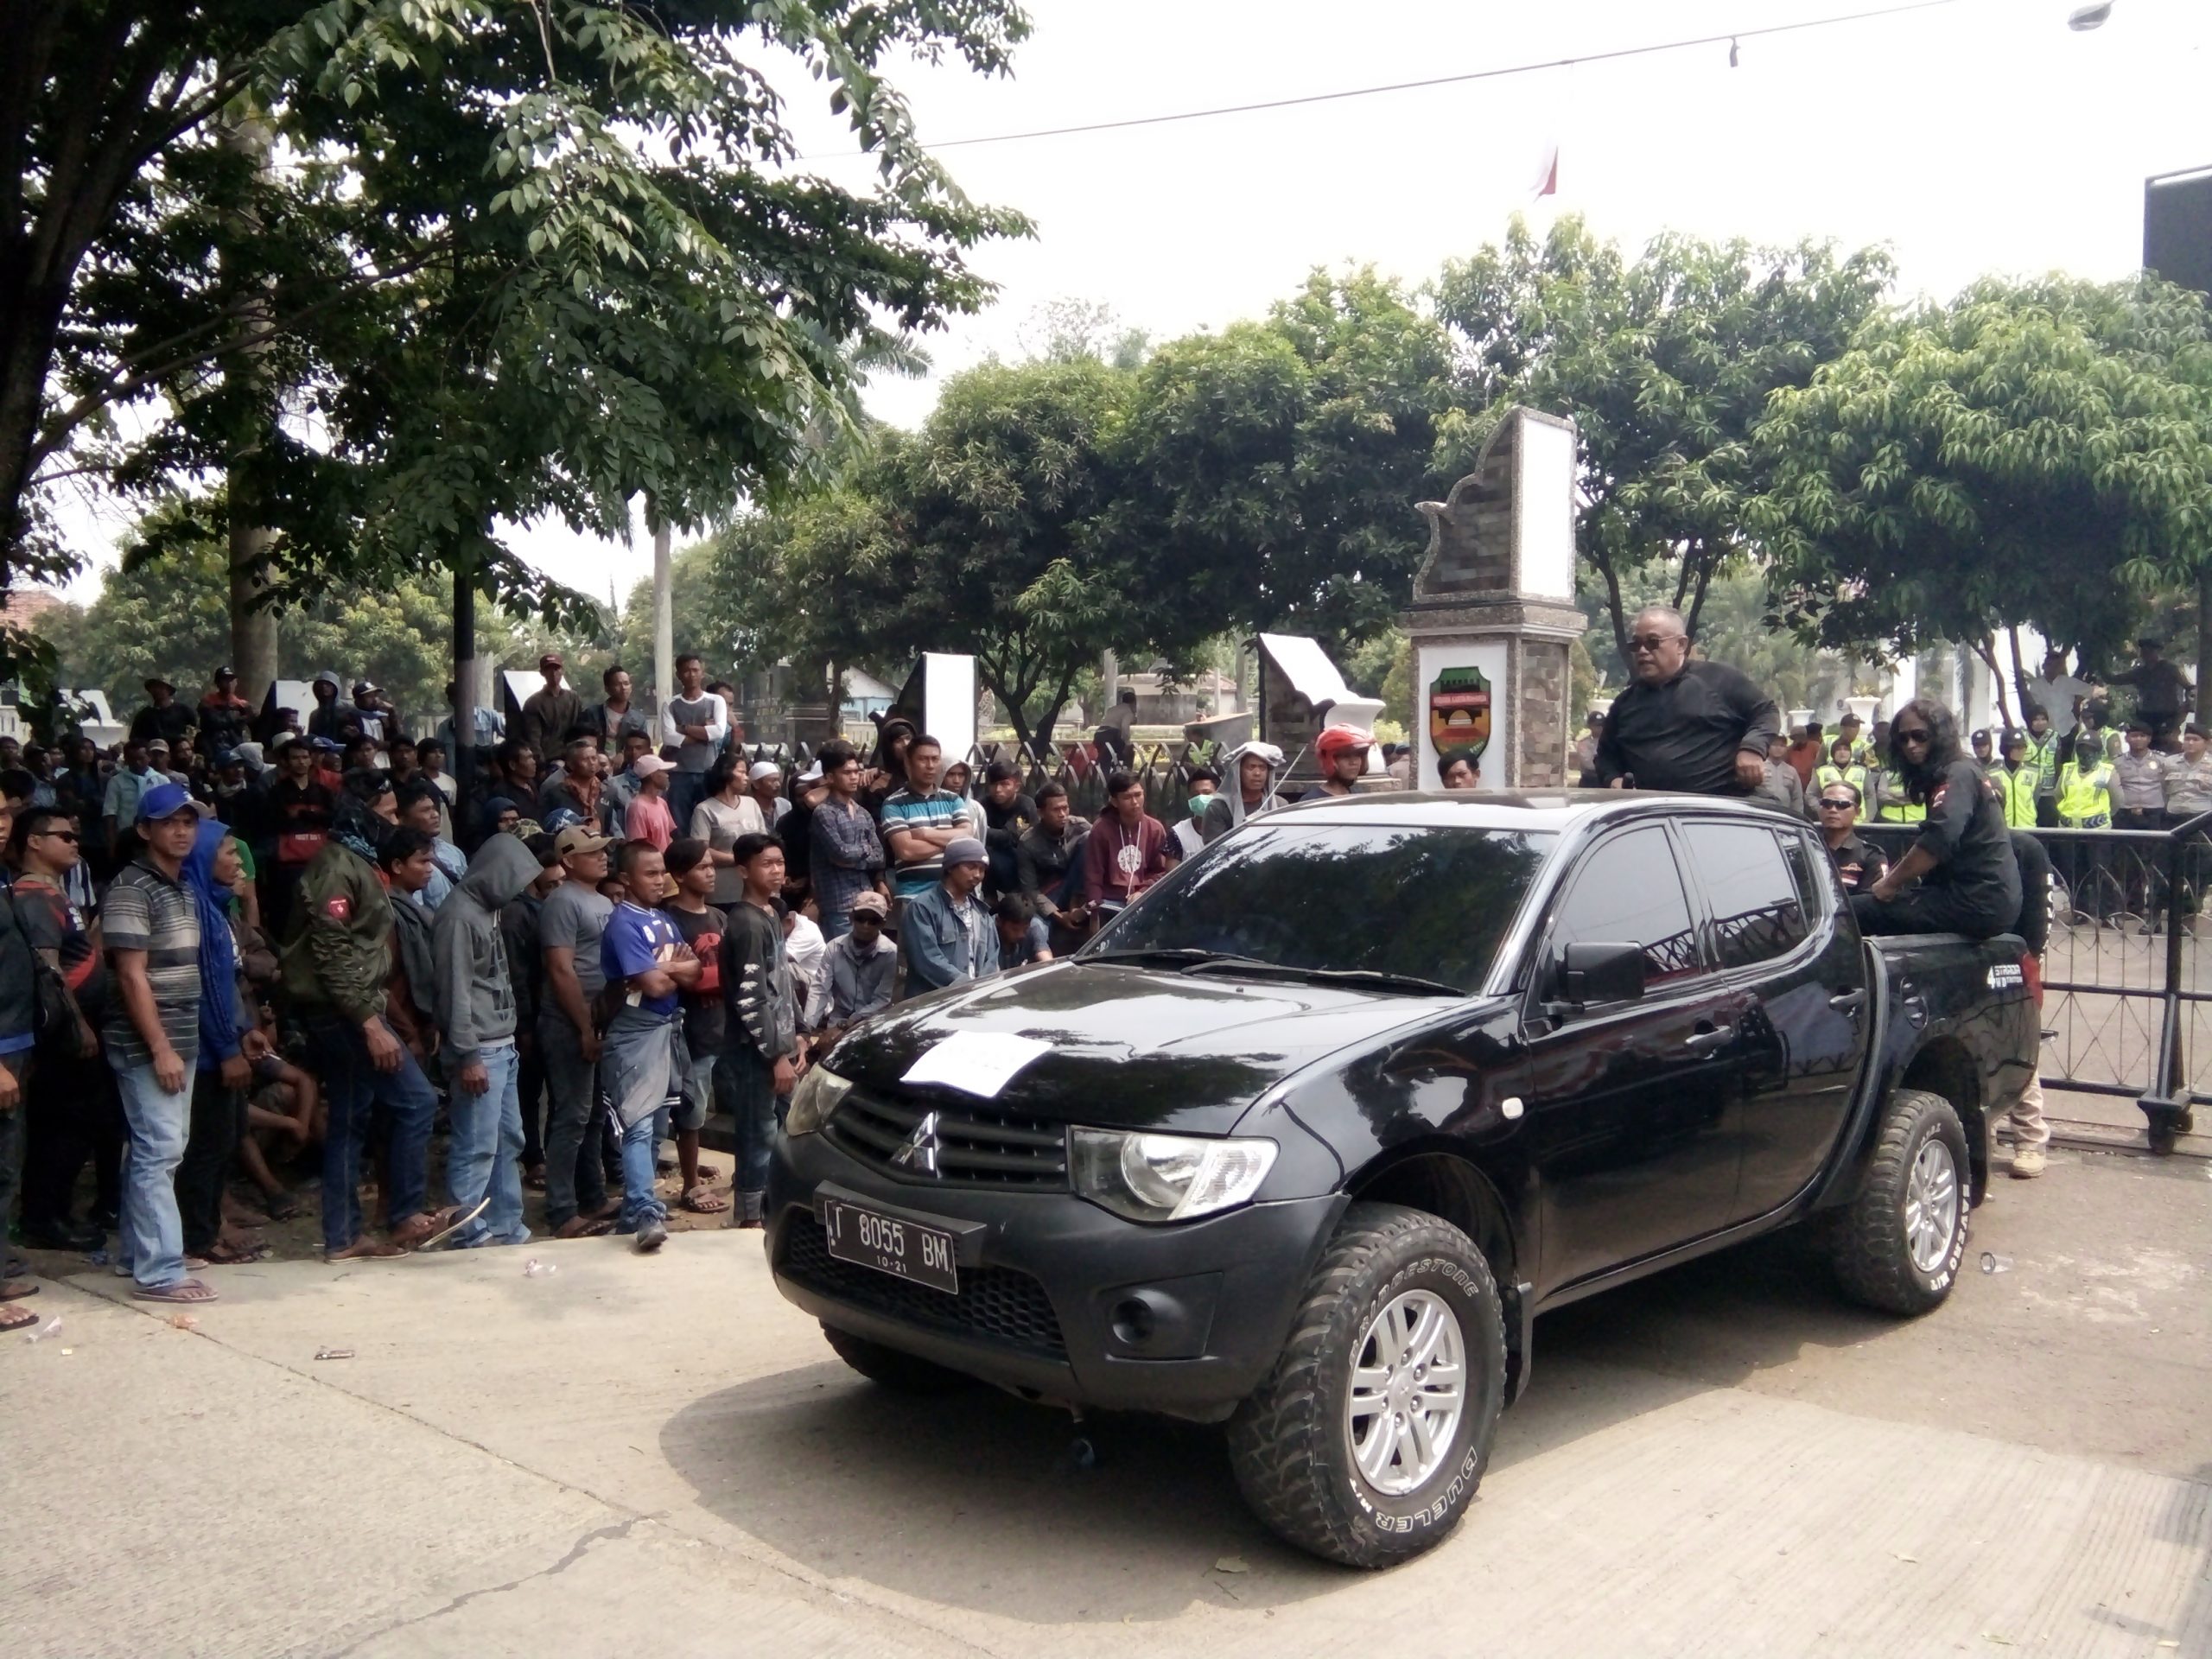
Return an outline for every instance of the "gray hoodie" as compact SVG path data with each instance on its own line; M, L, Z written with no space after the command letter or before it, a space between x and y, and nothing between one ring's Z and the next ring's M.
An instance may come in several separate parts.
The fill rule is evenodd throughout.
M537 859L518 836L498 833L487 837L431 922L436 1008L448 1065L456 1068L477 1061L486 1043L512 1038L517 1029L516 1002L499 922L499 909L518 899L540 874Z

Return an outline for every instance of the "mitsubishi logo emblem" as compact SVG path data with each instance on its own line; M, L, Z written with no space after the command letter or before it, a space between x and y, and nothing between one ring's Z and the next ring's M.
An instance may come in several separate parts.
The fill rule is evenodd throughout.
M940 1114L932 1110L924 1116L889 1160L893 1165L931 1176L938 1175L939 1141L937 1136Z

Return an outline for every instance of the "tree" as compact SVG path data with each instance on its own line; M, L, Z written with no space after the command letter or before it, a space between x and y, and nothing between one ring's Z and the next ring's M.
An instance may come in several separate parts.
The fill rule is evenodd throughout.
M1575 419L1581 445L1577 546L1604 581L1616 651L1624 651L1631 611L1623 592L1628 572L1664 560L1674 574L1669 601L1687 614L1693 636L1714 576L1758 552L1744 523L1745 504L1764 488L1763 458L1751 435L1773 393L1807 384L1874 312L1893 274L1887 254L1867 249L1839 259L1830 247L1808 241L1785 249L1663 235L1631 262L1567 215L1538 245L1516 217L1504 245L1447 264L1437 287L1437 312L1462 340L1472 396L1443 433L1451 473L1465 472L1504 408L1516 402Z
M671 559L671 604L677 653L696 652L706 660L711 675L738 677L769 668L793 654L804 632L807 596L791 579L785 565L790 523L779 515L758 512L746 513L708 539L677 550ZM650 650L652 635L652 586L649 580L635 583L620 613L618 648L642 659Z
M647 10L578 0L328 0L321 5L54 3L16 30L1 132L20 162L0 241L0 581L61 561L25 512L45 485L74 469L156 500L226 475L226 503L264 515L274 603L338 582L453 570L502 601L579 616L585 607L512 557L490 525L554 513L578 529L611 532L643 493L667 520L688 524L789 485L850 413L855 362L985 299L964 250L1025 223L969 202L914 140L906 108L878 72L888 55L953 56L998 73L1027 23L1010 0L884 8L859 0L710 0ZM757 54L804 63L880 165L874 189L851 193L804 171ZM210 118L243 98L271 130L283 164L263 168L215 131ZM169 412L143 441L121 442L113 411L159 396ZM171 524L179 545L218 530L208 498Z
M41 621L54 657L53 683L76 690L101 689L119 715L144 702L143 681L155 674L173 681L185 702L194 701L230 650L226 547L201 541L156 566L111 570L90 606L58 607ZM435 724L451 671L449 598L442 586L413 578L387 588L334 589L307 606L277 614L278 659L291 677L305 677L328 667L344 677L365 676L388 691L418 734ZM547 649L563 650L587 685L590 671L589 642L544 628L541 622L493 612L480 621L480 654L520 667Z
M1774 555L1772 583L1780 616L1807 640L1905 655L1939 639L1966 641L1993 663L1995 631L2026 624L2093 664L2120 649L2158 585L2212 571L2212 319L2199 296L2147 276L2114 284L1980 283L1950 305L1929 305L1869 325L1852 349L1804 387L1777 395L1758 436L1774 475L1770 492L1747 515Z
M1103 448L1132 395L1131 376L1084 355L1066 360L987 365L952 378L918 433L883 433L877 452L844 485L793 511L786 568L793 591L818 595L800 630L811 650L836 660L912 657L925 651L969 652L1025 747L1043 741L1084 665L1108 648L1150 648L1172 656L1216 630L1213 619L1195 636L1162 592L1143 587L1135 567L1108 550L1094 528L1114 489Z
M1144 568L1148 589L1171 594L1206 628L1275 629L1315 635L1340 661L1404 609L1425 544L1414 505L1450 482L1432 470L1440 419L1455 398L1449 340L1394 283L1365 270L1335 277L1316 270L1295 296L1274 307L1267 319L1164 344L1138 372L1135 403L1115 444L1117 495L1103 531L1124 556Z

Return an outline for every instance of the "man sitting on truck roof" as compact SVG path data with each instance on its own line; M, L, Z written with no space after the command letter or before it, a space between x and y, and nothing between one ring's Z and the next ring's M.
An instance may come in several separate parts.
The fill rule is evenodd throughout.
M2000 800L1979 766L1962 752L1955 721L1948 709L1931 700L1915 700L1898 710L1890 724L1891 764L1904 780L1910 798L1928 810L1918 840L1867 892L1853 898L1853 911L1862 931L1870 933L1958 932L1977 939L1991 938L2014 928L2021 909L2020 874Z

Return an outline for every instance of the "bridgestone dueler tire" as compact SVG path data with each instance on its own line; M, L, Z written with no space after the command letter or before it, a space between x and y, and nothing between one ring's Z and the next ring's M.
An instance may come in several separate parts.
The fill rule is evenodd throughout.
M970 1378L925 1359L824 1325L821 1328L831 1348L849 1367L872 1382L901 1393L925 1395L948 1394L970 1386Z
M1443 1540L1471 1503L1487 1465L1504 1392L1505 1338L1501 1300L1491 1270L1479 1250L1461 1230L1432 1214L1394 1205L1357 1203L1349 1208L1311 1277L1284 1350L1269 1376L1232 1417L1227 1433L1233 1471L1246 1501L1261 1520L1282 1539L1318 1556L1354 1567L1378 1568L1414 1557ZM1459 1320L1466 1356L1465 1408L1450 1445L1428 1481L1401 1497L1384 1495L1367 1483L1355 1461L1345 1409L1357 1344L1380 1307L1414 1287L1433 1291L1449 1305Z
M1872 1309L1907 1317L1923 1314L1942 1304L1953 1287L1964 1256L1967 1237L1968 1184L1972 1178L1965 1133L1949 1102L1926 1091L1902 1090L1891 1097L1859 1193L1827 1224L1827 1244L1837 1280L1847 1298ZM1916 1160L1930 1139L1940 1139L1950 1154L1959 1192L1952 1238L1936 1271L1924 1273L1912 1260L1905 1230L1906 1187Z

